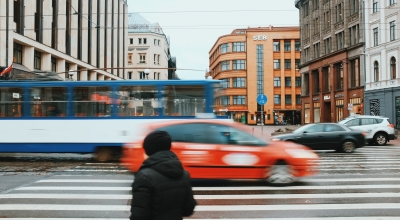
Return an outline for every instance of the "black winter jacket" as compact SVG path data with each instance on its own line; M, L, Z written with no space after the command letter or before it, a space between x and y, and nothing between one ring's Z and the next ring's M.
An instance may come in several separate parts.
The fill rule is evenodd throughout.
M197 202L194 200L193 193L190 183L190 177L188 172L184 170L181 163L173 151L161 151L152 155L144 161L141 167L135 176L135 179L132 185L132 194L131 213L130 220L182 220L184 216L188 216L192 215Z

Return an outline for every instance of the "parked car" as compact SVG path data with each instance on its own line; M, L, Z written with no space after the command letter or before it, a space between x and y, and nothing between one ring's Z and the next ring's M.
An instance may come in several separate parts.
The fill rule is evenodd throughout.
M318 123L316 124L308 124L297 129L293 131L293 133L274 136L273 135L272 140L277 141L279 140L298 143L306 146L312 149L317 150L335 150L348 153L352 152L357 148L363 147L365 144L365 139L364 134L360 131L353 130L345 126L340 124L330 123Z
M293 182L298 178L308 176L313 174L317 171L317 167L319 156L310 149L304 146L295 143L283 142L272 142L256 128L230 121L210 119L200 119L198 120L183 120L154 123L143 129L143 132L133 141L124 145L121 163L133 172L137 172L143 161L147 158L142 145L144 137L149 133L155 130L160 130L168 132L172 138L172 151L176 153L185 168L189 172L192 179L263 179L270 183L277 184L289 184Z
M346 126L354 130L358 130L366 133L366 139L369 144L376 144L382 146L391 140L395 140L395 132L394 125L389 122L389 118L385 117L377 116L357 115L355 116L351 116L344 119L338 122L338 123Z

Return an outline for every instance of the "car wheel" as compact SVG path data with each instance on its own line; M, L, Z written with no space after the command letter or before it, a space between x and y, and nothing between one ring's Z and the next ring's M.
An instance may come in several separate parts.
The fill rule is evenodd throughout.
M386 144L387 142L387 136L383 133L377 133L374 137L374 141L377 145L382 146Z
M341 150L346 153L351 153L356 149L356 145L353 141L349 140L345 140L342 145L342 149Z
M266 181L271 184L284 185L293 183L295 181L295 177L293 176L292 171L290 165L283 161L278 161L277 163L272 166L269 170L269 174L267 176Z
M107 147L98 147L96 151L95 157L96 161L101 162L106 162L111 160L112 158L112 152L111 148Z

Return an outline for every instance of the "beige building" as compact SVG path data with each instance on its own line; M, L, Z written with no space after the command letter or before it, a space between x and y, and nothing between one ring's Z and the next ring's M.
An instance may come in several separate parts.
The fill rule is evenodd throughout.
M164 80L168 79L168 62L171 58L169 48L169 40L158 23L151 23L137 13L130 13L128 16L128 43L127 62L128 60L127 68L133 68L128 70L128 79L141 80L139 79L160 80Z
M43 72L55 72L59 74L52 76L61 79L65 79L71 76L65 72L69 70L75 71L72 76L74 80L108 80L127 79L127 73L122 69L109 69L111 68L124 67L127 62L126 55L127 22L128 8L126 0L2 0L0 10L0 67L7 67L13 64L13 69L8 78L13 79L31 78L35 75L43 75ZM96 70L85 71L89 69L104 69Z

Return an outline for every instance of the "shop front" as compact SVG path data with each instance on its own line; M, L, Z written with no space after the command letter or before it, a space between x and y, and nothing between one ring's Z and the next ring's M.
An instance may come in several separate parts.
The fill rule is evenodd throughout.
M273 114L274 116L274 124L277 125L294 125L301 124L301 111L297 110L274 110Z

